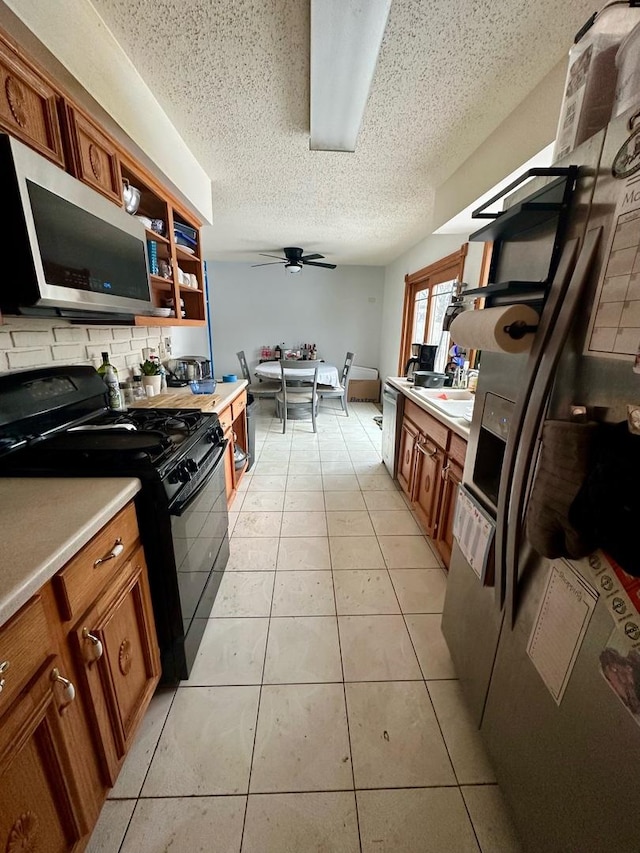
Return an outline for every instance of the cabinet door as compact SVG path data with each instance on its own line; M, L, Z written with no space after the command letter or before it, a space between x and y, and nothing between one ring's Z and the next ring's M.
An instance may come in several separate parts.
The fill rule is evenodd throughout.
M73 731L66 731L73 726L74 717L67 712L74 701L72 686L62 680L66 672L58 657L52 655L28 691L11 705L0 726L0 849L9 853L45 850L49 853L62 853L84 849L82 838L88 834L90 828L77 811L77 793L72 786L73 771L64 741L73 743Z
M2 88L0 96L0 129L19 139L63 168L64 164L62 141L56 106L56 93L52 87L23 60L5 41L0 38L0 71Z
M115 595L110 590L75 628L74 635L76 654L83 664L82 672L90 695L90 704L96 744L100 752L107 785L113 785L122 762L159 679L159 663L157 645L143 551L141 547L132 557L124 580Z
M122 188L118 150L114 142L107 137L91 120L69 103L61 102L60 113L63 124L69 169L74 176L104 195L118 205L122 207Z
M414 508L428 535L433 536L437 529L438 507L441 489L441 473L443 466L444 452L427 438L416 442L416 462L415 485L413 493L413 502Z
M397 478L402 488L409 497L411 497L414 483L413 477L415 462L415 453L414 449L418 435L418 431L411 421L405 418L403 421L400 435Z
M234 475L234 465L233 440L231 430L224 435L228 440L228 444L226 448L224 457L225 479L226 497L228 505L231 502L235 494Z
M453 458L449 457L445 466L442 471L443 483L443 488L436 540L436 546L442 557L446 567L449 566L453 542L453 523L455 512L458 489L462 476L462 468Z
M232 404L232 413L233 419L232 430L234 449L237 447L244 452L248 453L248 444L246 406L246 394L244 391ZM237 489L248 464L248 456L241 468L235 467L235 455L234 457L234 487Z

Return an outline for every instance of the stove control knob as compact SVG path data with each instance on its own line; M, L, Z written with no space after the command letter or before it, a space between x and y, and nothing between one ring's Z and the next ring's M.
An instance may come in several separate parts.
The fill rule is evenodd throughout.
M213 444L218 444L222 441L223 435L222 429L219 427L214 427L209 430L207 436L208 441Z
M186 465L183 461L178 467L177 471L178 479L183 483L188 482L191 478L191 474Z
M188 472L195 473L198 471L198 464L194 459L188 458L184 463Z

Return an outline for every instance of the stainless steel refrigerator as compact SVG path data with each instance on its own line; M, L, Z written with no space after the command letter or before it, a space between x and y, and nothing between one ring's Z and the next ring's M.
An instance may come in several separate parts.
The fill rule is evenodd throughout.
M543 557L532 545L529 525L544 465L540 452L555 425L583 424L602 440L602 428L626 421L629 406L640 405L640 375L636 356L640 339L640 144L632 111L620 117L554 167L577 166L577 174L567 173L567 185L574 181L573 195L563 197L562 216L544 217L539 187L549 187L556 179L540 177L510 197L511 223L498 217L492 225L499 250L491 281L512 283L514 287L495 291L493 305L531 298L541 312L530 352L518 355L483 352L460 503L475 506L492 530L482 566L475 565L467 547L454 543L442 625L471 713L481 732L525 849L537 853L638 853L640 849L640 668L640 627L640 594L602 553L578 558L562 552ZM625 668L626 689L606 674L609 654ZM566 465L567 476L589 476L596 457L593 449L583 472ZM638 559L633 568L640 567L640 522L638 518ZM631 471L640 488L640 469ZM538 291L523 284L539 281ZM558 484L564 476L560 464L557 474Z

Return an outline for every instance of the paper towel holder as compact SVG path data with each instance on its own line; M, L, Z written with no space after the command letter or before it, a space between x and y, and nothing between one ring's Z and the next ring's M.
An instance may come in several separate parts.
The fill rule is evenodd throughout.
M530 325L522 321L515 321L510 324L503 327L504 331L514 340L520 340L527 334L532 334L536 332L538 328L538 325Z

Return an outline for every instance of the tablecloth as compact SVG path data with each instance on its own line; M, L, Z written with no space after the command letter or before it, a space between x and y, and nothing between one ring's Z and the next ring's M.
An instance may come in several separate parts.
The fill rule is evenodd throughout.
M337 367L323 361L318 367L318 383L335 387L339 386L339 373ZM281 367L278 361L260 363L255 369L255 373L258 377L272 380L281 378ZM314 369L310 368L309 370L289 370L285 369L285 373L288 377L304 379L306 377L312 377Z

